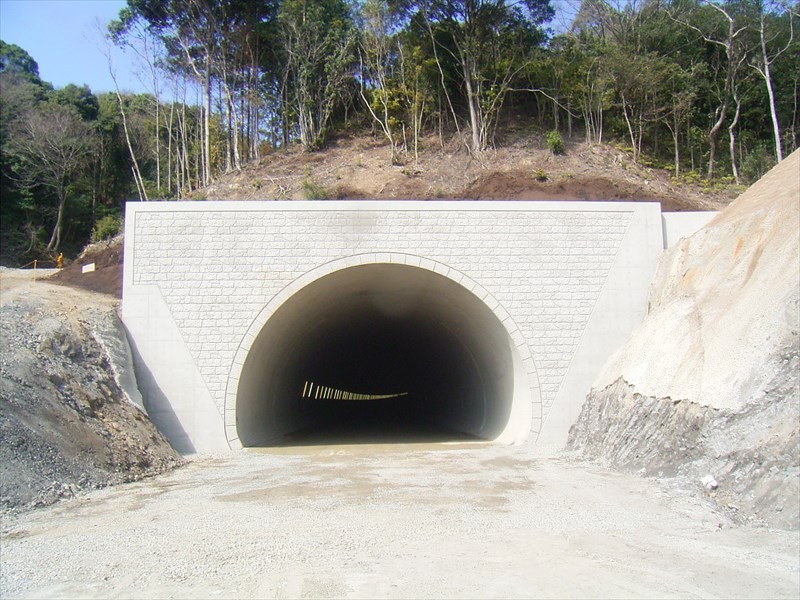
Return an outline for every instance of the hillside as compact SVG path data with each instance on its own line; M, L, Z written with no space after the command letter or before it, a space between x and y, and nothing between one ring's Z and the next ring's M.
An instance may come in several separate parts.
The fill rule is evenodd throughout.
M732 188L709 189L697 184L675 181L669 171L645 167L633 162L629 153L612 145L588 145L580 141L567 142L565 155L551 155L542 134L512 130L498 149L475 155L456 138L443 148L435 136L426 137L419 150L417 160L409 153L403 165L391 165L388 147L378 138L366 136L340 138L323 151L311 153L295 148L272 153L236 172L223 175L212 185L193 192L192 199L226 200L368 199L394 200L399 199L551 200L637 200L660 201L664 211L718 210L728 204L739 192Z
M595 383L570 438L570 447L587 456L623 469L650 475L685 478L738 518L797 528L800 524L797 508L800 500L800 256L800 152L795 152L749 189L702 230L668 250L662 258L650 292L648 317L624 348L610 360Z

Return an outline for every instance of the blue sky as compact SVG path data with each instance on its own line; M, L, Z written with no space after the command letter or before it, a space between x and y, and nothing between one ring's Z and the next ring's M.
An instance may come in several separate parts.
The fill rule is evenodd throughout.
M114 90L114 86L109 71L103 43L95 23L98 19L103 26L118 16L120 9L126 5L125 0L0 0L0 39L7 43L18 45L27 51L38 64L41 78L59 88L71 83L80 85L85 83L96 93ZM115 48L113 54L119 85L122 90L138 92L146 90L135 75L132 58Z

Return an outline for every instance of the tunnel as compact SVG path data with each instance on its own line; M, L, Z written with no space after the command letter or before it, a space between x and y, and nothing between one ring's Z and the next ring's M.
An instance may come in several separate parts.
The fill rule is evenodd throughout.
M530 392L518 352L503 324L486 304L461 284L430 270L402 264L368 264L345 268L318 278L292 295L269 317L253 341L241 370L236 397L236 430L243 447L303 444L480 440L524 441L530 426Z

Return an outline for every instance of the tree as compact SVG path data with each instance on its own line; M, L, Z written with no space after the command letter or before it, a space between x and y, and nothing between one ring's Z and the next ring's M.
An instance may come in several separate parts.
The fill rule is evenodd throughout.
M585 142L591 144L599 144L603 142L605 114L612 107L614 94L614 82L610 69L611 65L606 56L607 48L598 38L586 32L577 35L569 34L554 39L550 47L549 60L552 71L553 86L549 94L554 105L554 114L558 114L557 109L566 110L570 119L573 115L570 108L574 107L580 112L573 117L583 118Z
M398 164L399 160L397 148L397 141L394 130L398 122L396 113L399 108L392 79L393 71L397 60L392 18L388 4L383 0L368 0L361 6L360 21L361 34L359 47L360 77L360 95L364 105L387 139L390 146L391 164Z
M785 6L779 3L772 3L771 7L769 0L755 0L754 7L757 12L758 28L758 51L750 61L750 65L757 71L764 81L769 100L769 107L773 130L774 144L776 160L781 161L783 156L781 135L772 75L772 64L793 45L795 22L798 16L795 11L787 10ZM788 23L788 34L778 48L772 47L785 31L781 31L780 25Z
M151 92L154 100L153 107L155 114L154 141L155 148L154 155L156 163L156 190L160 197L162 184L161 161L161 75L164 47L159 38L154 32L142 19L138 19L130 8L123 8L120 20L112 20L108 25L105 37L121 47L132 50L146 71L138 78ZM136 157L132 155L135 170L134 175L140 190L140 198L145 199L146 195L143 190L143 182L136 163ZM107 47L106 52L109 65L118 95L119 91L112 63L111 50ZM120 110L123 111L121 98L119 98ZM126 116L122 113L123 121ZM124 123L126 129L128 124Z
M72 179L79 173L91 151L93 140L91 127L82 120L76 108L49 102L29 113L8 145L8 151L18 160L14 167L18 179L29 187L42 186L53 190L57 201L56 216L47 250L57 251L60 245L67 197Z
M295 112L301 145L307 150L317 149L324 143L333 112L347 97L355 65L355 42L357 34L346 3L342 0L283 0L278 17L283 46L286 56L285 74L289 92L289 100Z
M713 122L708 133L709 148L708 171L708 178L713 179L715 175L716 155L718 139L726 120L729 107L733 96L738 74L747 57L747 52L742 43L748 26L742 23L740 15L729 7L719 5L708 0L697 6L693 7L686 13L677 12L672 15L673 19L698 33L705 43L716 48L714 68L716 72L721 73L722 85L716 88L717 104L714 110Z
M68 84L64 87L53 91L50 95L50 100L60 105L74 107L83 121L92 121L97 118L99 110L99 105L98 98L95 96L87 85L78 86L74 84Z
M151 32L161 37L171 58L173 66L192 71L204 90L204 115L202 181L206 185L212 182L211 153L211 122L214 57L218 50L220 37L226 33L220 29L216 14L225 3L208 0L128 0L128 7L120 12L120 22L113 26L112 32L116 37L123 36L133 28L139 20L144 20Z
M695 67L688 70L676 63L672 63L668 77L671 102L664 122L670 133L673 141L674 173L675 177L679 177L681 170L681 146L680 142L681 132L686 119L690 113L696 98L696 80L701 69Z
M7 73L23 77L30 81L39 84L40 82L38 65L34 59L22 48L13 44L8 44L0 40L0 73Z
M650 124L663 121L669 112L671 103L669 99L671 90L667 88L669 65L661 58L651 53L631 54L618 45L609 55L610 69L614 80L618 98L633 150L633 161L638 162L642 147L646 127Z
M20 189L14 175L13 165L16 159L10 154L8 145L19 128L19 124L47 95L50 89L39 81L13 70L0 71L0 199L0 253L3 259L13 262L16 257L29 253L37 244L40 228L39 217L33 209L32 197L29 192Z
M507 95L512 90L514 80L533 58L533 51L547 39L540 26L552 18L555 13L549 0L527 0L516 2L501 0L431 0L416 3L417 9L423 13L428 23L434 22L447 31L453 46L439 43L436 37L431 36L433 43L439 45L440 50L451 55L457 64L468 112L471 131L471 149L479 153L487 147L500 110Z

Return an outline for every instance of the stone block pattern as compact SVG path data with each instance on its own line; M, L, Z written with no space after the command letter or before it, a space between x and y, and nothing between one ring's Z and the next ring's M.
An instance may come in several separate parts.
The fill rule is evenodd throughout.
M158 285L221 415L224 409L226 383L237 348L254 319L272 298L295 279L326 263L363 253L401 253L420 257L422 267L429 258L469 277L486 289L514 320L531 351L539 381L543 420L548 414L632 218L632 211L498 211L258 210L244 209L235 211L191 210L136 212L133 257L133 285Z

